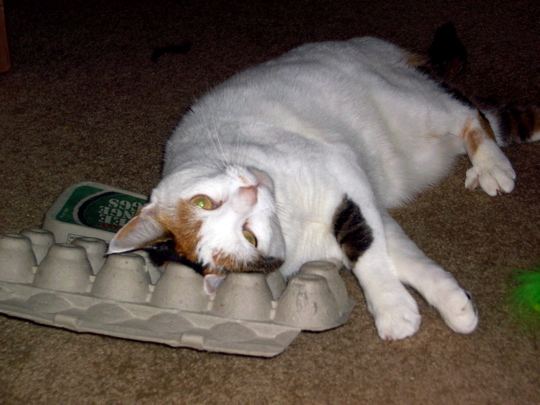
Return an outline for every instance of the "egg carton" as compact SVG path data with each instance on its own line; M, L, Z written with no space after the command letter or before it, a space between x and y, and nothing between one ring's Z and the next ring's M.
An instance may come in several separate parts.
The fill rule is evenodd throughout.
M54 234L44 229L26 229L17 234L0 234L0 313L78 332L89 332L117 337L216 352L265 357L273 357L283 352L302 331L322 331L338 327L346 322L355 304L348 296L345 285L338 272L342 263L327 261L307 262L288 283L278 271L270 274L254 273L230 274L215 294L209 296L204 292L202 276L183 264L171 263L163 270L152 265L144 251L106 256L107 243L101 239L86 237L75 239L71 244L55 243Z

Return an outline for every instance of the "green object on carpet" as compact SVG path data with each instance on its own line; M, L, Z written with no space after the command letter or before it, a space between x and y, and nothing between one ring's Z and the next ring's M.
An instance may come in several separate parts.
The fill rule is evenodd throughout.
M512 277L512 281L515 286L510 293L510 299L517 321L528 329L535 330L540 330L540 264L528 270L517 270Z

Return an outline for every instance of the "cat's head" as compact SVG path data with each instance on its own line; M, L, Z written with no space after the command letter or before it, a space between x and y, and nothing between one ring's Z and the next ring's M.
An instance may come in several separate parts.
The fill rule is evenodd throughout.
M267 272L279 269L285 258L285 244L277 216L272 179L262 171L229 165L225 170L203 167L186 169L166 176L153 191L150 200L115 236L110 243L108 253L119 253L135 250L158 242L172 240L175 252L182 257L203 267L205 276L205 287L210 291L215 290L210 286L219 284L228 272Z

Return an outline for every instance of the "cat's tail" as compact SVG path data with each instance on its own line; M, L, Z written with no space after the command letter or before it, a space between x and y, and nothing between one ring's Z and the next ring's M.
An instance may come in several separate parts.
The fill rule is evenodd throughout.
M487 108L482 110L489 122L495 134L498 145L502 147L514 144L538 141L540 140L540 105L527 107L508 106L501 108Z
M540 141L540 105L525 107L519 107L511 105L501 108L493 99L483 100L472 100L447 83L462 71L467 61L467 55L465 47L457 35L456 29L453 23L449 22L437 29L432 43L428 51L429 59L416 58L417 63L411 63L414 67L427 74L434 79L451 94L465 104L479 108L488 120L495 134L496 140L499 146L507 146L513 144Z

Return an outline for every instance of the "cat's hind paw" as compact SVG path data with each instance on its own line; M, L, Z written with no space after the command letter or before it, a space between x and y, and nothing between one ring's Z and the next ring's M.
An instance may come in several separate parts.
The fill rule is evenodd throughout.
M480 187L490 196L495 196L500 193L510 193L514 188L514 186L516 175L509 162L500 162L505 164L498 164L491 167L473 166L467 171L465 185L470 190Z
M407 293L397 299L393 299L374 313L375 321L379 336L384 340L400 340L414 335L419 329L421 321L421 316L419 313L417 305L413 298Z

